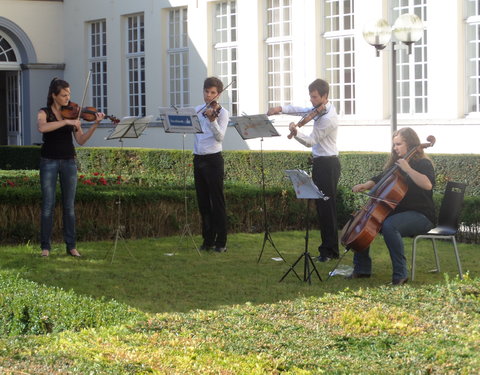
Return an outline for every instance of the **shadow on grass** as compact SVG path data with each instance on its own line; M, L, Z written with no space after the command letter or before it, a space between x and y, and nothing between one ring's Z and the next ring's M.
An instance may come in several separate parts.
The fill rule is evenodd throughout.
M79 259L66 256L63 244L57 244L48 258L41 258L39 249L30 245L11 247L0 247L0 268L41 284L60 287L66 290L72 289L78 294L114 299L146 312L184 312L197 309L217 309L225 305L243 304L247 302L259 304L289 300L302 296L319 296L325 293L336 293L347 288L353 289L382 286L388 283L391 277L391 266L388 252L381 238L377 238L372 245L373 274L371 279L345 280L341 275L325 280L335 263L315 263L323 281L312 275L312 285L299 281L292 271L283 281L279 282L290 266L304 251L304 232L272 232L273 243L288 262L272 260L279 255L267 241L261 260L257 263L263 242L264 234L233 234L229 236L228 251L224 253L202 252L199 256L192 242L200 243L200 237L188 238L181 241L179 237L120 241L112 261L113 242L81 242L78 247L83 256ZM418 250L416 280L412 285L443 282L444 274L427 272L434 267L433 253L427 240ZM464 271L469 271L472 276L479 275L480 263L474 255L478 252L479 245L459 244L460 254ZM448 272L451 277L455 277L457 270L452 251L447 243L439 245L442 272ZM311 233L309 250L312 256L316 256L319 232ZM352 253L348 252L340 264L351 265ZM294 269L303 278L303 258ZM406 252L408 263L411 255L411 242L407 239Z

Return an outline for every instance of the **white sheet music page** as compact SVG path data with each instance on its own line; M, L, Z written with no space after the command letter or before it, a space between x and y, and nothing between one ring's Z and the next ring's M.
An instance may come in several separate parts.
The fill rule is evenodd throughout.
M303 170L296 169L294 170L286 170L285 172L290 179L294 188L297 198L302 199L319 199L321 198L325 200L328 199L318 188L313 182L310 176Z

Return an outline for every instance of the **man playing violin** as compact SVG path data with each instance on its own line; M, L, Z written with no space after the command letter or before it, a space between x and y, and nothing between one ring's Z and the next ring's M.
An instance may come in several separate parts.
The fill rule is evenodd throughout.
M424 153L423 149L418 150L409 161L404 159L408 152L421 144L417 134L413 129L407 127L397 130L392 137L392 147L390 156L384 168L384 172L364 183L356 185L352 188L352 192L361 192L372 189L392 166L397 165L404 177L408 188L403 198L383 222L381 232L390 254L392 265L392 285L402 285L408 281L408 274L404 249L403 237L408 237L426 233L433 228L435 219L435 211L432 192L435 182L435 172L431 161ZM348 278L368 278L371 274L372 264L368 248L354 253L354 271Z
M67 254L76 257L81 257L76 248L76 237L74 204L77 181L77 168L75 160L75 149L73 143L72 134L78 144L83 145L90 139L100 122L104 117L104 113L96 113L95 121L86 133L82 131L80 119L65 119L62 113L62 108L70 103L70 88L69 83L61 79L55 78L50 83L47 99L47 106L39 110L37 117L38 130L43 134L43 143L41 148L40 177L42 196L41 219L41 256L49 256L51 249L51 237L53 226L53 216L55 208L55 196L57 180L59 177L62 196L63 212L63 231Z
M338 124L338 118L334 105L328 101L329 85L325 80L317 79L308 86L312 108L306 108L289 105L274 107L268 110L267 115L272 115L280 113L292 114L305 113L305 117L296 124L292 122L289 127L290 133L289 138L293 137L304 146L312 148L313 163L312 174L313 181L317 186L330 199L326 200L317 199L316 204L322 241L318 249L320 254L317 260L325 262L339 257L337 214L336 203L337 187L341 170L336 143ZM297 129L312 119L314 120L312 132L308 135Z
M227 226L226 207L224 193L224 160L222 154L222 144L229 120L229 114L227 110L218 105L216 101L223 90L223 84L221 80L215 77L205 78L203 89L203 96L205 104L197 106L195 109L198 115L203 133L195 134L194 151L194 178L198 205L201 219L203 243L200 250L214 250L221 253L226 251L227 233Z

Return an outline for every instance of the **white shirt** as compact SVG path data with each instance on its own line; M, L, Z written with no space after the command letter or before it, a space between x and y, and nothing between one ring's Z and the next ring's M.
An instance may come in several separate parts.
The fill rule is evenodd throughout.
M335 107L329 101L326 106L326 112L324 115L315 118L312 131L310 135L307 135L301 132L298 127L295 139L306 147L312 147L312 157L325 156L338 156L338 150L336 144L338 125L338 118ZM282 113L309 113L314 107L307 108L288 105L282 107Z
M224 108L221 109L218 118L212 122L201 113L197 113L204 110L205 104L195 107L201 126L203 133L199 133L195 134L194 150L194 154L199 155L204 155L217 153L222 151L222 144L226 131L229 120L229 112Z

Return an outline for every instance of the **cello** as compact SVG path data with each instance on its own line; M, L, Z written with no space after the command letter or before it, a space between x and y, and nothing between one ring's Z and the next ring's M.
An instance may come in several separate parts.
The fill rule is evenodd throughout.
M408 185L398 165L394 164L373 187L368 194L370 198L363 208L355 213L343 228L341 234L341 244L348 250L359 252L366 250L379 232L384 221L400 202L404 197L408 189ZM435 137L431 135L427 137L428 143L424 143L412 148L403 158L405 161L411 159L416 153L425 148L432 147L435 142Z

